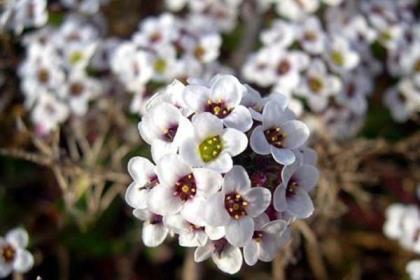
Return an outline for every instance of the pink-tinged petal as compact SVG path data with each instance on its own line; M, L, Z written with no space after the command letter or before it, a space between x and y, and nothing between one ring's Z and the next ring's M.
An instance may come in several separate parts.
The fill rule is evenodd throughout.
M245 262L250 266L251 266L255 265L258 260L259 253L259 249L257 244L255 240L249 240L245 245L243 249L244 257Z
M300 219L306 218L312 215L314 208L313 203L309 195L306 191L301 189L297 189L294 195L287 199L287 209L290 213L298 218L302 218Z
M134 183L131 183L127 190L125 194L125 200L130 207L135 208L142 209L146 209L148 205L148 196L149 190L142 188L136 182L132 182Z
M160 183L169 187L173 187L177 183L179 179L191 173L193 171L188 164L182 160L180 156L173 154L167 155L160 160L157 165L157 173Z
M11 244L19 248L25 248L28 244L29 238L28 234L24 229L20 228L16 228L8 232L5 239Z
M202 195L207 196L214 193L220 189L222 185L223 181L221 174L213 170L204 168L194 168L193 173L195 180L197 188L197 195Z
M306 164L304 164L299 168L293 176L296 178L297 182L301 187L308 192L309 192L315 187L318 182L319 176L319 171L314 167L310 165Z
M206 167L216 171L220 173L225 173L230 171L233 165L233 161L231 156L227 153L222 153L219 157L212 161L208 163L207 163Z
M195 134L198 140L201 141L210 137L221 135L223 132L223 121L217 117L207 112L203 112L205 113L200 113L193 116L192 123L194 127Z
M15 260L13 264L13 269L18 272L23 273L24 273L30 270L34 264L34 259L31 253L26 250L19 249L17 252Z
M231 128L227 128L222 135L223 146L223 150L227 151L231 156L235 156L239 154L245 150L247 146L248 142L248 139L246 135L242 132L238 130Z
M231 75L220 75L216 76L212 82L211 89L211 99L215 101L222 100L222 102L225 102L228 107L235 107L239 104L246 89L238 80L237 78Z
M253 219L247 216L243 217L238 220L234 220L232 219L226 227L226 238L228 242L234 246L239 247L241 247L245 245L252 238L254 231L254 224Z
M167 142L159 139L156 139L152 142L151 147L151 152L152 158L154 162L159 162L159 160L163 157L167 155L174 154L176 154L178 150L178 147L172 143Z
M270 153L270 144L268 143L264 134L263 127L261 126L257 126L252 132L250 139L250 145L253 151L258 154L262 155L266 155Z
M286 139L284 141L284 146L287 148L291 149L295 149L300 147L308 140L310 133L309 128L303 122L295 120L291 120L281 125L281 127L287 135Z
M145 246L150 247L156 247L163 243L163 242L166 238L168 233L168 229L162 224L156 224L144 223L143 229L142 232L142 239Z
M289 149L280 149L273 146L271 146L271 152L273 157L275 161L282 165L290 165L294 163L296 158L295 154Z
M251 217L256 217L261 214L267 209L271 202L271 193L268 189L260 187L254 187L249 190L245 195L244 193L244 197L248 202L249 204L246 210L247 214Z
M229 274L233 274L237 273L240 269L242 265L243 261L242 255L240 249L232 246L226 246L228 247L224 249L220 255L214 254L212 255L212 259L213 261L220 270L224 272Z
M225 208L224 201L224 194L220 192L212 195L207 199L206 206L204 213L204 218L207 224L211 226L222 226L228 224L231 219Z
M179 153L182 159L193 167L199 167L203 165L205 163L201 160L199 152L199 143L196 143L193 138L189 138L191 139L186 139L181 145L179 151Z
M197 262L201 262L206 260L211 257L214 248L211 242L208 242L205 246L197 247L197 248L194 253L194 261Z
M162 215L166 215L175 214L181 210L182 205L182 201L178 197L173 195L173 189L163 185L156 185L149 193L149 207L151 211L157 214Z
M226 194L234 192L243 193L247 192L251 187L251 183L248 175L244 167L243 167L239 165L235 165L224 177L223 188L223 192Z
M282 185L284 184L280 184L275 190L273 197L273 205L276 211L281 212L285 211L288 207L288 203L286 197L286 188Z
M156 172L155 167L151 161L145 158L141 157L134 157L129 160L128 165L128 171L130 175L135 181L141 185L145 184L145 183L149 182L150 178L156 175Z
M227 127L233 128L238 130L244 132L248 131L252 126L253 123L251 114L249 110L243 106L239 105L226 117L223 119L224 123Z
M183 95L184 93L184 101L187 106L192 110L195 112L202 112L204 111L209 99L210 93L210 89L204 86L198 85L188 85L185 89Z
M199 197L195 197L195 198L184 203L184 205L181 211L181 215L184 219L193 224L199 226L204 226L205 222L202 214L205 209L206 205L206 200L203 198Z

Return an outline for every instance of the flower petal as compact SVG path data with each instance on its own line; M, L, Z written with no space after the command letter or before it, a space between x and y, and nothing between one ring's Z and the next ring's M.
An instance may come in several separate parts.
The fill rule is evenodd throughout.
M210 89L204 86L200 85L188 85L189 86L186 86L183 95L184 93L184 101L187 106L192 110L196 112L202 112L204 111L208 101L210 94Z
M175 186L179 179L193 172L189 165L182 160L180 156L172 154L171 155L167 155L160 160L157 165L157 173L160 183L166 186L171 187Z
M160 245L165 239L168 233L168 229L162 224L156 224L144 223L142 234L142 239L144 244L148 247L156 247Z
M231 156L235 156L239 154L245 150L247 146L248 142L246 135L242 132L238 130L231 128L226 128L222 136L223 146L223 150L226 150Z
M308 140L310 132L308 127L302 122L297 120L291 120L281 125L281 127L287 135L286 139L284 141L284 147L291 149L295 149L300 147L301 146Z
M210 137L214 136L221 135L223 131L223 121L217 117L207 112L203 112L205 113L200 113L193 116L192 123L194 127L194 131L196 136L199 141L201 141Z
M245 168L239 165L235 165L224 177L223 188L223 192L226 194L234 192L243 193L250 189L251 187L251 182Z
M157 214L162 215L166 215L175 214L180 211L182 205L182 201L178 197L173 194L173 189L163 185L156 185L149 193L149 207L151 211Z
M145 158L136 156L136 157L131 158L128 163L128 171L131 177L137 182L141 185L145 184L149 181L151 177L155 176L155 167L151 161Z
M262 126L257 126L252 132L250 139L250 145L253 151L258 154L262 155L266 155L270 153L270 146L266 139Z
M318 181L319 177L319 171L313 166L306 164L304 164L299 168L293 176L295 178L296 178L298 184L304 188L307 192L310 192L316 185Z
M255 265L258 260L258 253L259 249L257 243L256 244L255 240L249 240L245 245L243 249L244 257L245 262L249 265L251 266Z
M128 188L125 194L125 200L130 207L135 208L142 209L146 209L148 205L148 196L149 190L142 188L136 182L132 182Z
M166 155L174 154L178 151L178 147L172 143L167 142L156 138L152 141L151 148L151 152L152 158L154 162L158 162L160 159Z
M210 240L216 240L220 239L225 236L225 228L224 226L220 226L216 227L206 225L208 226L205 227L205 231L208 236Z
M248 131L252 126L253 123L251 114L249 110L245 107L240 105L235 107L235 108L228 116L223 119L224 123L227 127L233 128L238 130L244 132Z
M18 250L17 253L13 266L14 270L21 273L24 273L30 270L32 267L34 263L34 259L31 253L26 250Z
M246 90L246 88L239 82L237 78L232 75L219 75L214 78L212 82L211 89L212 94L211 96L212 100L221 100L226 103L227 107L233 107L237 106L240 102L243 95Z
M232 246L226 246L228 247L224 249L220 255L213 254L212 259L216 265L219 269L226 273L233 274L237 273L240 269L242 265L243 261L242 256L240 249Z
M271 202L271 193L268 189L260 187L255 187L251 189L244 195L245 199L249 202L249 204L246 210L247 214L251 217L256 217L261 214L267 209Z
M24 229L20 228L16 228L8 232L5 239L10 243L16 247L21 248L25 248L28 244L29 238L28 234Z
M195 198L184 203L183 209L181 210L181 214L184 219L193 224L199 226L203 226L205 225L205 221L203 219L202 214L204 210L206 205L206 201L204 198L200 197L195 197Z
M182 143L179 150L179 153L182 159L193 167L196 167L203 166L203 162L200 157L199 152L199 147L198 143L195 142L193 138L189 138Z
M296 158L295 154L289 149L280 149L273 146L271 146L271 152L274 159L274 160L280 164L285 165L289 165L294 163Z
M204 218L207 224L211 226L219 226L226 225L231 219L225 208L224 201L224 194L220 192L219 192L210 196L207 200L206 207L204 213Z
M0 262L0 278L5 278L11 274L13 270L13 266L2 262Z
M212 242L208 242L205 246L197 247L197 248L194 253L194 261L197 262L201 262L207 259L212 255L213 251L213 247Z
M287 199L287 209L290 213L298 218L306 218L313 214L314 208L313 203L309 195L306 191L301 189L297 189L295 194L291 197Z
M221 173L225 173L232 169L233 163L232 157L227 153L222 153L219 157L212 161L207 164L206 167L214 170Z
M214 193L219 190L223 182L223 179L221 175L217 172L213 170L204 168L194 168L193 171L194 178L196 183L198 192L197 195L203 195L207 196Z
M288 205L288 203L286 199L286 188L282 185L284 184L280 184L275 190L274 192L273 199L273 205L276 211L281 212L285 211L287 209Z
M230 244L237 247L241 247L245 245L245 243L251 240L252 236L254 232L254 223L251 217L245 216L247 217L243 217L238 220L231 220L231 221L226 227L226 238Z

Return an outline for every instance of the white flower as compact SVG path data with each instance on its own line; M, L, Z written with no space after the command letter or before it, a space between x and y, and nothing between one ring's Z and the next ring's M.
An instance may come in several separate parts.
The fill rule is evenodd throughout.
M130 185L127 190L125 194L125 199L128 205L134 208L139 209L145 209L148 207L149 193L152 188L156 186L159 182L156 172L156 168L154 164L147 159L142 157L134 157L129 160L128 165L128 171L130 175L134 181Z
M151 149L152 157L156 163L164 155L172 153L176 153L185 140L193 136L193 127L190 121L185 117L182 114L176 107L168 103L161 103L149 109L143 117L138 126L139 128L140 134L144 140L152 146Z
M189 54L202 63L208 63L213 61L217 59L219 55L220 48L222 41L221 36L216 33L209 33L199 38L198 41L188 45L186 48L191 54Z
M18 228L12 230L8 232L5 238L0 237L0 278L4 278L10 275L14 271L20 273L24 273L30 270L34 263L34 259L31 253L25 249L27 247L29 238L27 233L24 229Z
M194 136L184 141L180 147L180 154L183 159L194 167L205 167L224 173L229 171L233 165L232 157L238 155L246 149L248 142L246 135L238 130L231 128L223 128L223 121L217 117L207 112L194 115L192 121L194 129Z
M267 215L263 214L258 217L254 219L255 226L255 230L253 234L252 239L245 244L243 251L244 255L244 259L247 264L251 266L255 264L259 260L266 262L272 261L278 253L279 249L287 242L290 236L287 226L286 222L281 220L270 221Z
M345 38L338 36L340 35L336 35L328 41L327 46L327 52L325 53L326 59L332 69L337 73L342 74L354 69L360 62L360 58L358 54L350 48L349 42Z
M157 165L157 173L159 180L159 184L152 189L149 194L149 206L151 211L163 215L168 215L180 213L184 219L196 225L204 225L201 210L206 202L206 198L218 190L222 183L222 178L220 174L212 170L203 168L192 168L177 155L168 155L160 159Z
M399 239L403 234L403 229L401 226L401 221L402 221L407 209L405 205L396 203L387 207L385 214L385 218L386 218L385 222L383 226L383 231L386 236L391 239Z
M253 119L256 120L261 121L262 119L262 112L264 104L263 98L261 97L260 93L251 87L247 85L245 86L247 90L245 91L241 100L241 105L245 106L250 112Z
M239 104L246 89L233 75L216 75L210 82L210 86L208 87L201 85L190 85L185 88L184 95L184 102L193 112L208 112L214 115L223 121L224 125L228 127L237 129L244 132L250 129L252 125L252 118L250 112L243 106Z
M420 260L411 260L406 266L406 271L409 275L411 279L412 280L420 280Z
M221 192L218 192L210 196L206 202L206 206L204 210L204 217L208 225L213 226L224 226L226 230L226 238L228 242L234 246L243 246L251 239L255 228L253 218L258 216L266 210L271 201L271 194L268 189L260 187L251 188L251 183L247 173L242 166L234 166L225 176Z
M223 238L215 241L209 241L205 246L199 247L195 250L194 257L195 262L201 262L211 257L213 261L219 269L226 273L233 274L237 273L240 269L242 265L243 261L242 255L240 249L229 244L227 240Z
M169 233L168 229L163 223L163 217L147 210L136 209L133 211L133 215L140 220L144 221L143 225L142 234L141 238L144 244L149 247L156 247L163 243Z
M276 0L275 3L277 3L276 8L277 13L282 16L294 21L300 20L306 17L308 14L313 13L318 9L319 5L319 0Z
M337 94L341 88L341 82L339 78L333 75L328 74L327 69L325 65L322 61L317 59L312 62L307 71L303 76L300 86L296 90L296 94L297 94L306 98L308 102L309 107L313 110L317 112L324 110L328 104L328 98L333 95Z
M372 92L373 88L372 82L372 78L368 76L369 74L364 71L358 71L352 72L343 79L343 84L342 89L336 97L336 102L348 108L356 114L360 115L364 114L367 110L368 105L367 102L367 96Z
M172 14L166 13L158 17L152 17L148 18L141 22L140 31L134 34L133 39L134 43L140 46L145 47L154 47L154 46L167 44L171 42L177 38L178 34L178 23L175 17Z
M316 186L319 177L319 173L317 169L311 165L305 164L301 165L298 161L295 164L285 167L282 172L282 182L276 189L273 196L273 203L276 210L280 212L286 211L293 216L300 218L307 218L313 213L314 207L311 199L308 193Z
M61 0L61 2L65 7L79 10L81 13L92 14L99 12L100 6L106 3L110 0L85 0L79 1L81 0Z
M267 46L274 45L279 48L288 48L292 44L295 39L296 28L291 24L285 21L281 20L276 20L269 29L265 30L261 32L260 39L263 44Z
M298 38L301 45L304 50L309 53L315 55L320 54L325 50L326 37L322 28L320 20L316 17L309 17L299 26L298 31Z
M309 136L309 128L303 123L294 119L293 114L289 111L285 110L287 103L282 106L276 102L270 101L264 106L262 124L258 126L252 132L250 140L250 146L256 154L267 155L271 153L274 159L279 163L283 165L291 165L295 160L295 155L292 150L301 147L307 140Z

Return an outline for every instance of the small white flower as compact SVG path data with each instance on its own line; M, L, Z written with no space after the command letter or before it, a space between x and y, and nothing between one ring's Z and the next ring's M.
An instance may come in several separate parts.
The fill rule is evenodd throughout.
M242 166L234 166L225 176L221 192L218 192L210 196L206 202L206 206L204 210L204 217L208 225L213 226L224 226L226 230L226 238L233 246L243 246L251 239L255 228L253 218L258 216L266 210L271 201L271 194L268 189L260 187L255 187L251 188L251 183L247 173Z
M178 34L178 23L173 15L168 13L166 13L158 17L152 17L148 18L141 22L140 29L137 33L134 34L133 39L134 43L139 46L146 47L153 47L159 45L163 45L167 44L171 42L177 38Z
M219 55L220 47L222 42L220 34L214 33L209 33L199 38L198 41L188 45L186 48L190 53L190 55L202 63L208 63L213 61L217 59Z
M266 262L272 261L278 253L279 249L288 241L290 234L285 221L280 220L270 221L267 215L263 214L258 217L254 219L255 226L255 230L253 234L252 239L245 244L243 251L244 255L244 259L247 264L251 266L255 264L259 260Z
M210 82L208 87L201 85L190 85L185 88L184 95L184 101L191 110L195 112L208 112L214 115L223 121L224 125L228 127L237 129L244 132L250 129L252 125L252 118L250 112L243 106L239 104L246 89L233 75L216 75Z
M411 279L412 280L420 280L420 260L411 260L406 266L406 271L409 275Z
M164 155L172 153L176 153L185 140L193 136L193 127L190 121L185 117L182 114L176 107L168 103L161 103L149 109L144 116L138 127L139 127L140 134L144 140L152 146L151 149L152 157L156 163Z
M83 1L77 0L60 0L63 5L68 8L74 9L80 11L81 13L92 14L99 12L100 6L106 3L110 0L81 0Z
M140 220L144 221L142 231L142 235L141 237L144 244L148 247L156 247L163 243L169 233L168 229L163 223L163 217L147 210L136 209L133 211L133 215Z
M232 128L223 128L223 121L217 117L207 112L194 115L192 121L194 129L194 137L185 140L180 147L180 154L182 158L194 167L206 167L224 173L229 171L233 165L232 157L236 156L243 152L246 149L248 142L246 135L240 131Z
M336 35L328 41L327 48L327 52L325 53L325 57L330 67L337 73L342 74L354 69L360 62L360 58L358 54L350 48L349 42L344 38L340 36Z
M27 247L29 238L27 233L24 229L18 228L12 230L8 232L5 238L0 237L0 278L4 278L10 275L14 271L21 273L25 273L31 269L34 263L34 259L31 253L25 249Z
M298 30L298 38L301 45L304 50L309 53L315 55L320 54L325 50L326 37L322 28L320 20L316 17L309 17L303 22Z
M147 159L142 157L134 157L129 160L128 165L128 171L130 175L134 181L130 185L127 190L125 194L125 199L128 205L134 208L139 209L145 209L148 207L149 193L152 188L156 186L159 182L156 172L156 168L154 164Z
M293 114L289 111L285 110L286 104L282 106L278 103L271 101L264 106L262 124L258 126L252 132L250 140L250 146L256 154L267 155L271 153L274 159L279 163L283 165L291 165L295 160L295 155L292 150L301 147L307 140L309 136L309 128L303 123L294 119Z
M316 186L319 177L319 173L317 169L311 165L305 164L301 165L298 161L295 164L285 167L282 172L282 182L276 189L273 196L273 203L276 210L280 212L286 211L293 216L300 218L307 218L313 213L314 207L311 199L308 193Z
M286 21L280 20L276 20L269 29L265 30L261 32L260 39L263 44L267 46L274 45L279 48L283 49L284 48L288 48L294 41L296 36L295 34L296 30L294 26Z
M240 269L242 265L243 261L242 254L239 248L230 245L226 239L223 238L218 240L213 241L209 241L205 246L199 247L195 250L194 257L195 262L201 262L211 257L213 261L220 270L226 273L233 274L237 273Z
M318 9L319 5L319 0L276 0L275 3L277 3L276 8L277 13L282 16L294 21L300 20L304 18L309 14L314 13Z
M160 159L157 165L157 173L159 180L159 184L152 189L149 194L149 206L151 211L163 215L170 215L180 213L184 219L196 225L204 225L201 210L206 202L206 198L218 190L222 183L222 178L220 174L212 170L203 168L192 168L177 155L168 155Z

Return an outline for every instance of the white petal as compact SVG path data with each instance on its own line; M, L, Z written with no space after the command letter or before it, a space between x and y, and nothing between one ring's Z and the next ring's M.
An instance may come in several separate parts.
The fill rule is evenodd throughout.
M288 165L293 164L296 158L294 153L289 149L280 149L273 146L271 146L271 152L273 157L275 161L283 165Z
M125 200L130 207L135 208L143 209L147 208L148 202L148 196L149 190L142 188L136 182L132 182L134 183L131 183L127 190L125 194Z
M212 258L217 267L221 270L226 273L233 274L237 273L240 269L243 261L242 256L240 249L232 246L228 246L219 256L215 254L212 255Z
M226 128L222 136L223 146L223 150L226 150L231 156L235 156L239 154L245 150L247 146L248 142L246 135L238 130L231 128Z
M160 159L166 155L174 154L178 151L178 147L172 143L167 142L156 138L152 141L151 148L151 152L152 158L154 162L158 162Z
M314 208L314 207L311 199L307 192L301 189L297 189L295 194L289 198L287 200L287 209L290 213L298 218L306 218L313 214Z
M281 125L281 127L287 134L287 136L284 142L284 146L290 149L294 149L299 147L303 145L307 140L309 137L309 133L310 135L309 129L303 122L295 120L291 120Z
M246 210L247 214L251 217L256 217L264 212L270 204L271 202L271 193L268 189L260 187L255 187L251 189L244 195L245 199L249 202L248 208Z
M156 247L160 245L165 239L168 233L168 229L162 224L156 224L144 223L142 234L142 239L144 244L148 247Z
M200 226L204 226L205 224L202 214L205 209L206 204L206 200L203 198L199 197L195 197L195 198L184 203L183 209L181 210L181 214L184 219L193 224Z
M179 155L170 154L172 155L167 155L160 160L157 165L157 172L160 184L167 185L165 186L171 187L175 186L179 179L193 172L189 165L184 162Z
M13 270L13 266L8 264L6 264L2 262L0 262L0 278L5 278L11 274Z
M319 174L318 170L314 167L310 165L306 164L305 164L299 168L293 176L297 179L299 186L301 186L308 192L309 192L315 187L317 183L319 178Z
M281 183L275 190L273 197L273 205L276 211L281 212L285 211L287 209L288 205L286 198L286 189Z
M220 226L216 227L206 225L208 226L205 227L205 231L208 236L210 240L216 240L220 239L225 236L225 228L224 226Z
M198 140L201 141L210 137L214 136L221 135L223 131L223 121L217 117L207 112L203 112L205 113L200 113L193 116L192 123L194 127L195 134Z
M24 273L30 270L32 267L34 263L34 259L32 255L32 254L25 250L18 250L17 253L16 258L13 264L13 267L15 271L22 273Z
M193 168L193 173L197 187L197 188L202 194L206 195L206 196L214 193L219 190L223 182L223 179L221 175L217 172L213 170L202 168L195 168L194 170Z
M150 219L152 216L151 212L149 210L145 209L134 209L133 211L133 215L138 219L142 221L146 221Z
M199 248L198 246L194 253L194 261L197 262L201 262L211 257L213 251L213 247L211 242L208 242L208 244Z
M270 101L265 104L263 111L263 128L266 129L276 127L280 124L288 120L290 118L289 117L277 102L273 101Z
M243 217L238 220L234 220L232 219L230 223L226 226L226 238L230 244L234 246L241 247L252 238L254 231L254 223L251 217L245 216L247 217Z
M149 207L151 211L157 214L162 215L177 214L175 213L179 212L182 206L182 201L178 197L173 195L173 189L162 185L156 185L149 193Z
M233 128L238 130L244 132L248 131L252 126L253 123L251 114L249 110L246 107L239 105L226 117L223 119L224 123L227 127Z
M163 217L163 222L166 227L170 230L178 234L188 232L189 230L188 226L189 226L188 222L179 214L174 214L176 215L168 215Z
M25 248L28 244L29 237L27 232L23 229L21 228L17 228L8 232L5 239L10 243L16 247L23 248Z
M258 154L262 155L266 155L270 153L270 146L265 137L262 126L257 126L252 132L250 139L250 145L253 151Z
M251 182L245 168L239 165L235 165L224 177L223 187L223 191L226 195L227 194L234 192L243 193L250 189L251 187Z
M232 157L227 153L222 153L219 157L212 161L207 164L206 167L214 170L221 173L225 173L232 169L233 163Z
M266 224L270 222L270 220L267 214L264 213L254 218L255 231L256 230L261 230Z
M239 104L246 89L238 80L237 78L231 75L220 75L215 78L213 82L211 87L212 95L212 100L221 100L225 102L229 107L233 107Z
M203 165L204 164L201 159L199 153L199 147L198 143L195 142L193 138L192 138L185 140L181 145L179 151L179 153L182 159L193 167L198 167Z
M285 221L281 220L274 220L276 221L272 221L264 225L262 229L266 232L275 235L280 235L281 232L286 229L287 225L287 224Z
M130 175L134 180L140 184L144 184L149 181L151 177L155 176L155 167L150 160L147 159L142 157L134 157L129 160L128 165L128 171Z
M207 201L206 206L204 213L204 218L208 225L213 226L219 226L226 225L230 220L231 219L225 208L224 201L224 194L220 192L214 194L209 197Z
M252 266L258 261L258 253L259 249L257 243L253 240L249 240L251 241L247 242L243 249L244 257L245 262L249 265Z
M188 85L185 89L183 95L184 93L184 101L187 106L191 109L196 112L203 112L207 104L209 97L210 93L210 89L204 86L198 85Z

